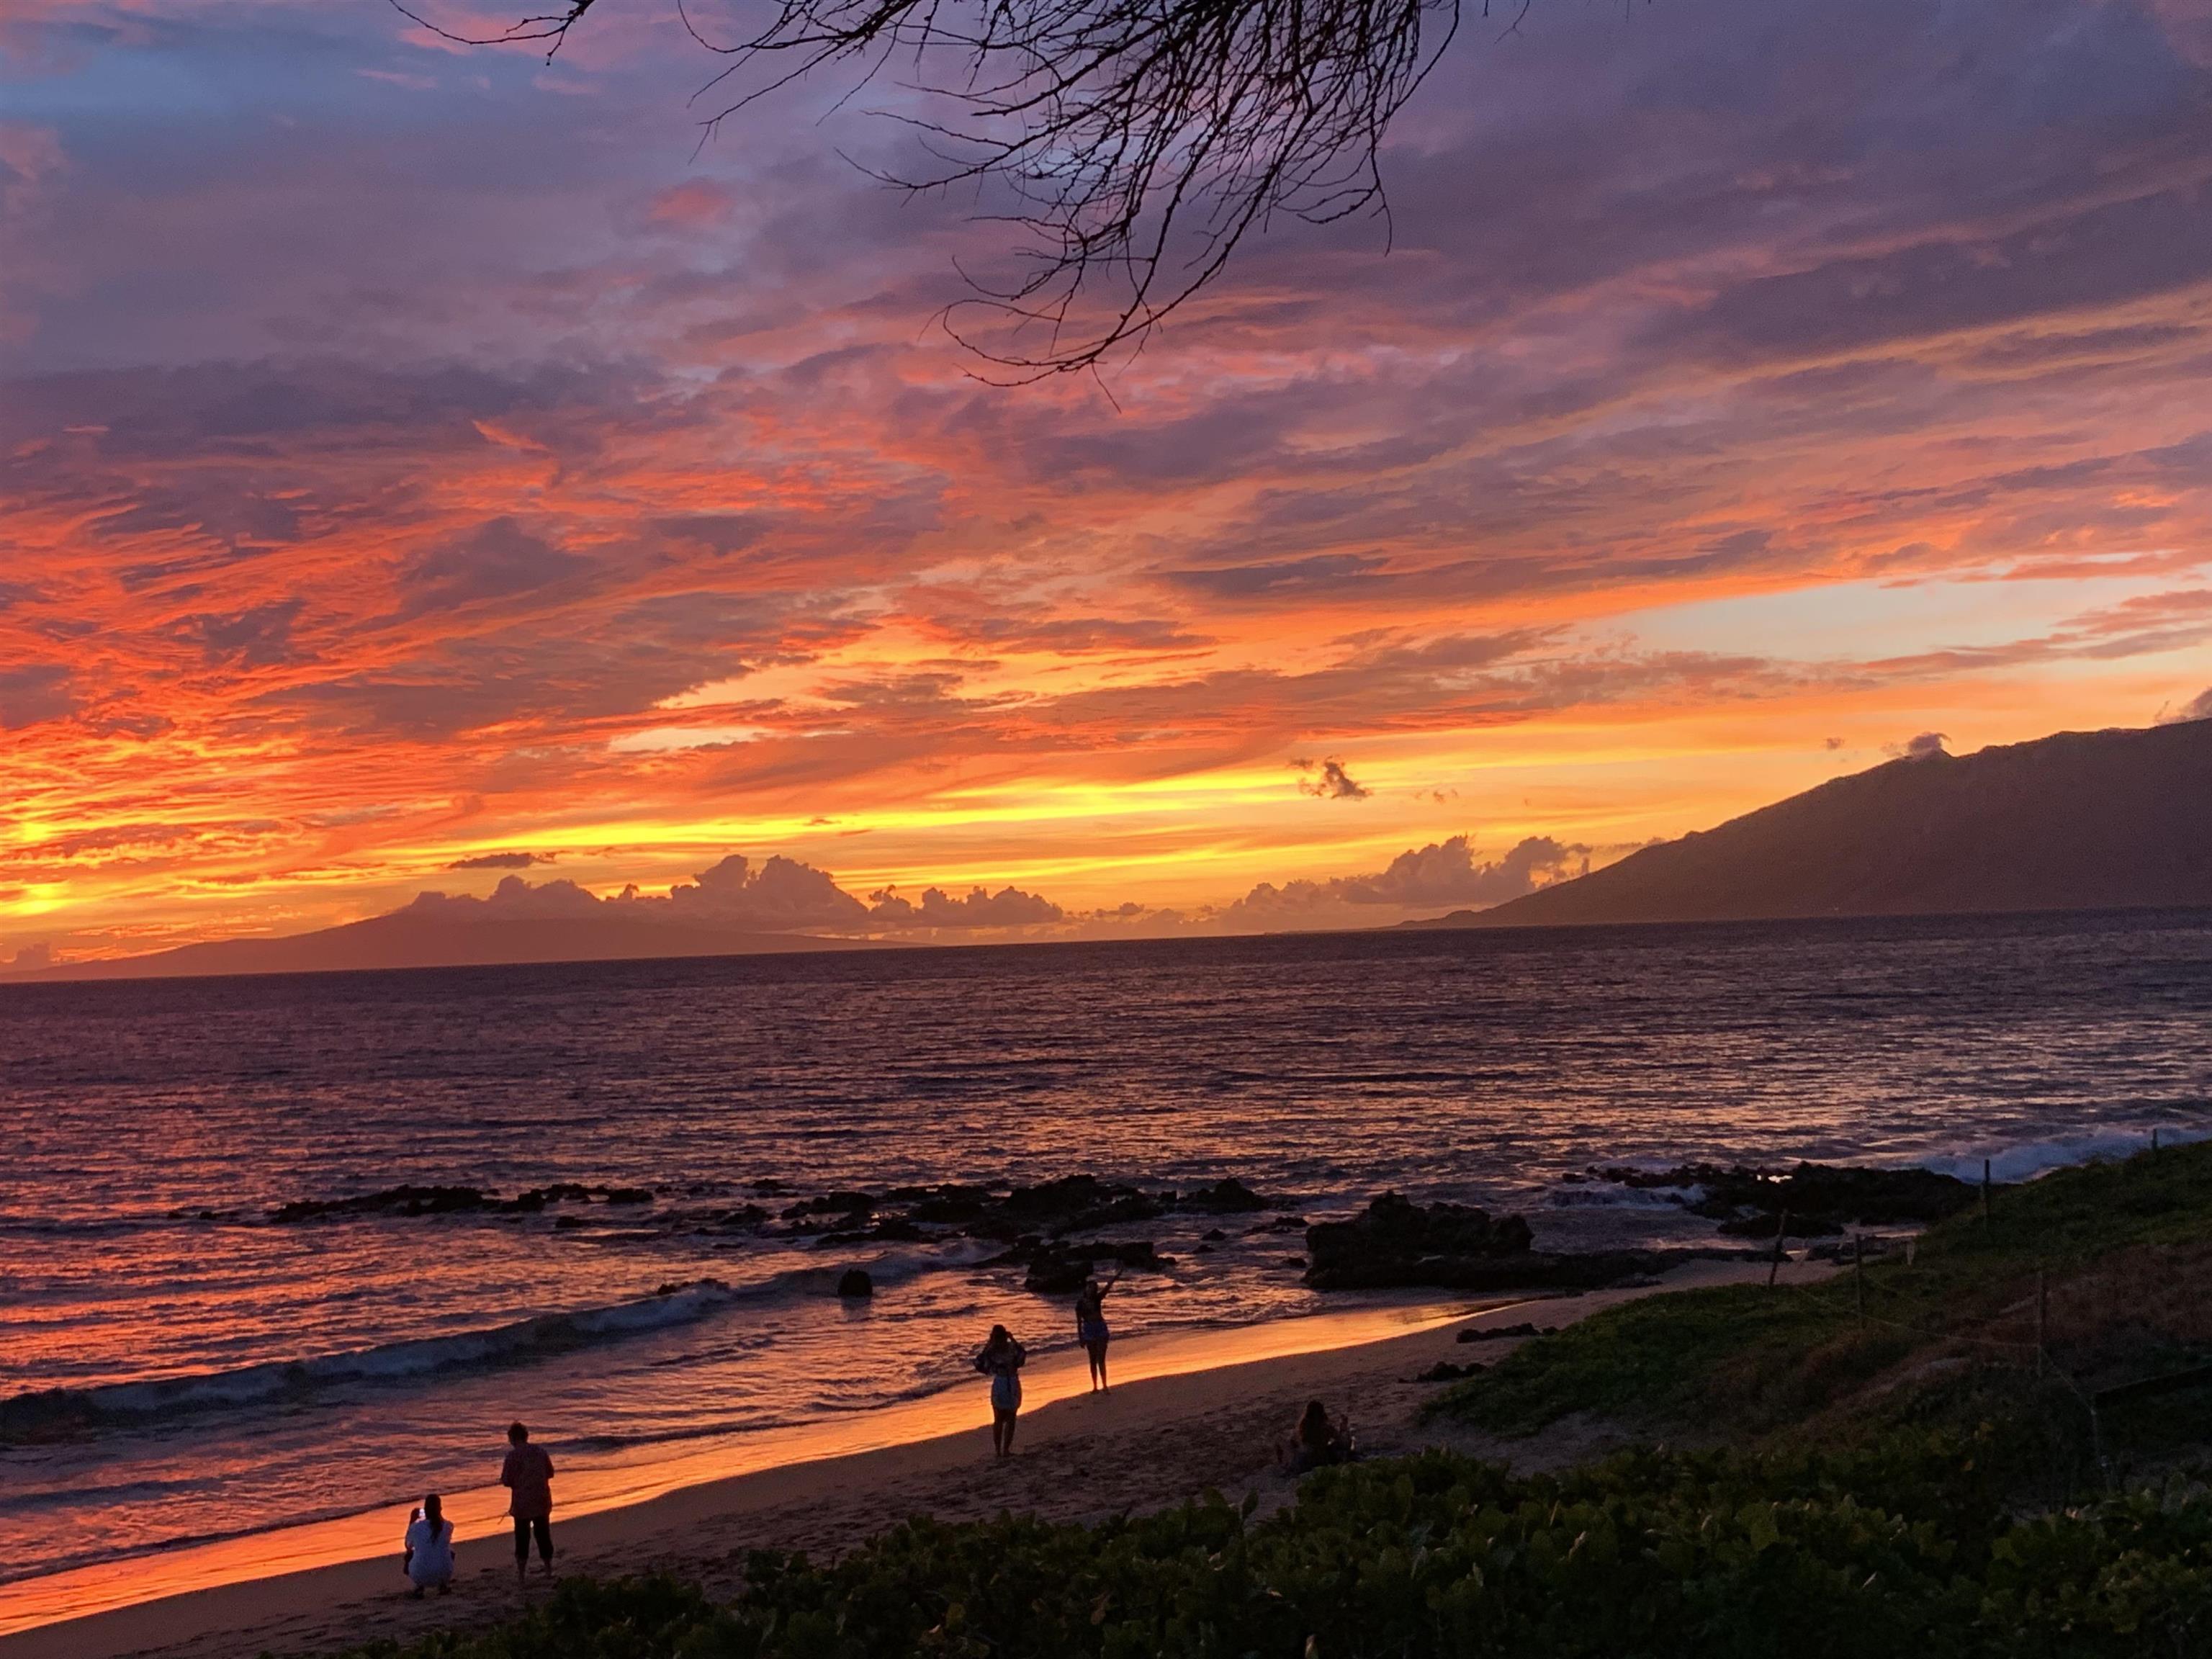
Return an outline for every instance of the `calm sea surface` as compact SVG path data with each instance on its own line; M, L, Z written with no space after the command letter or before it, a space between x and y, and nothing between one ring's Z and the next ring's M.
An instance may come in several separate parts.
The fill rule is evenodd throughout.
M956 1384L982 1326L1002 1318L1047 1351L1072 1339L1064 1301L1030 1296L974 1241L820 1247L783 1229L728 1225L732 1206L908 1182L1036 1181L1073 1172L1182 1189L1232 1174L1301 1215L1346 1211L1387 1188L1524 1210L1550 1243L1702 1237L1705 1226L1656 1195L1561 1180L1595 1162L1814 1158L1972 1169L1995 1152L2000 1177L2212 1125L2212 915L2187 915L1213 940L198 981L0 987L0 1579L483 1484L501 1425L519 1413L570 1463L849 1412ZM1284 1318L1321 1305L1282 1262L1297 1239L1236 1217L1208 1254L1195 1215L1121 1230L1177 1258L1168 1273L1132 1275L1115 1297L1121 1332ZM404 1182L518 1191L558 1182L650 1189L649 1202L551 1206L539 1214L384 1215L273 1224L276 1206L363 1194ZM838 1270L870 1267L880 1294L855 1310L830 1294Z

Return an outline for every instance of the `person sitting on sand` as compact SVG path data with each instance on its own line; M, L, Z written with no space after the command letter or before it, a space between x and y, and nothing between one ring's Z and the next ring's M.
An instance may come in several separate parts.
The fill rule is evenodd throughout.
M1089 1358L1092 1391L1108 1390L1106 1358L1111 1334L1103 1311L1103 1298L1118 1282L1121 1273L1117 1273L1103 1285L1096 1278L1089 1279L1076 1298L1074 1307L1078 1337Z
M413 1595L419 1600L428 1588L435 1587L441 1595L449 1593L454 1571L452 1523L443 1517L441 1496L431 1492L412 1514L403 1540L403 1571L413 1584Z
M1286 1472L1297 1475L1321 1467L1349 1462L1354 1454L1354 1443L1348 1419L1332 1419L1322 1402L1312 1400L1301 1415L1290 1438L1278 1446L1281 1462Z
M555 1470L548 1453L530 1443L529 1429L518 1420L508 1428L509 1447L499 1480L512 1491L508 1513L514 1522L514 1548L519 1583L525 1577L533 1531L545 1574L551 1577L554 1550L549 1523L552 1500L550 1484Z
M1004 1456L1011 1453L1014 1437L1016 1418L1022 1401L1022 1387L1018 1373L1026 1360L1026 1351L1002 1324L993 1326L988 1340L973 1360L976 1370L991 1377L990 1396L993 1411L993 1438L995 1455Z

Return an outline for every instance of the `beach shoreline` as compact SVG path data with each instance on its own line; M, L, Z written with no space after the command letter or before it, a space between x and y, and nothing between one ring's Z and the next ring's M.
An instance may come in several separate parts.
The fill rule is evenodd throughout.
M747 1553L765 1547L833 1555L908 1516L971 1520L1008 1510L1074 1521L1171 1504L1212 1488L1285 1502L1293 1484L1272 1470L1273 1445L1305 1398L1322 1398L1352 1417L1364 1451L1382 1455L1444 1443L1531 1463L1558 1464L1599 1449L1584 1425L1508 1446L1472 1445L1467 1433L1418 1420L1435 1387L1412 1379L1438 1359L1497 1358L1511 1340L1460 1345L1460 1329L1520 1323L1560 1325L1637 1295L1765 1275L1763 1265L1711 1261L1677 1269L1660 1285L1557 1297L1431 1298L1241 1328L1181 1332L1116 1345L1116 1387L1109 1397L1085 1394L1079 1354L1054 1355L1036 1368L1015 1458L997 1463L988 1455L988 1416L976 1389L963 1389L815 1430L784 1446L753 1442L746 1457L664 1462L641 1479L556 1483L562 1571L605 1576L662 1567L697 1577L713 1591L734 1589ZM439 1627L495 1622L520 1607L508 1546L489 1492L464 1494L455 1594L417 1602L408 1597L396 1563L401 1511L347 1518L321 1551L266 1534L0 1588L0 1659L210 1659L245 1652L318 1653L386 1636L401 1641Z

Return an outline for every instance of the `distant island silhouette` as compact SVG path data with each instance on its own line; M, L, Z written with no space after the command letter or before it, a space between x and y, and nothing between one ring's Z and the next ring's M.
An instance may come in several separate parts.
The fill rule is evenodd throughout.
M2067 733L1955 757L1934 749L1833 781L1704 831L1641 849L1616 863L1495 907L1404 923L1407 928L1580 925L2212 906L2212 719L2148 727Z
M362 921L296 935L206 941L141 956L69 963L14 977L49 981L228 975L647 959L876 948L878 941L822 938L801 933L733 929L617 917L565 918L503 917L458 921L428 912L418 905Z

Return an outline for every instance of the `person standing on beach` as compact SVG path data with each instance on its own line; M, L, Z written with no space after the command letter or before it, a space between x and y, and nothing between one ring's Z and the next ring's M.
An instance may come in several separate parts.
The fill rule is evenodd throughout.
M1074 1307L1078 1338L1088 1355L1092 1391L1108 1391L1106 1358L1111 1334L1103 1311L1103 1300L1121 1277L1118 1272L1103 1284L1096 1279L1090 1279L1077 1296Z
M548 1453L530 1443L529 1429L518 1420L508 1430L509 1446L499 1480L512 1492L508 1513L514 1522L514 1547L519 1582L524 1580L533 1531L544 1571L550 1578L555 1553L549 1524L552 1503L550 1482L555 1468Z
M413 1585L413 1595L419 1601L428 1588L435 1587L441 1595L449 1593L454 1571L452 1524L443 1517L441 1496L430 1492L411 1516L403 1540L403 1571Z
M1022 1387L1018 1373L1026 1360L1026 1351L1002 1324L993 1326L988 1342L974 1358L976 1370L990 1377L994 1455L1001 1457L1012 1453L1016 1420L1022 1400Z

